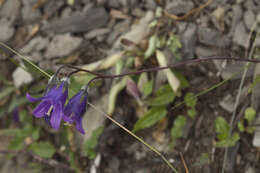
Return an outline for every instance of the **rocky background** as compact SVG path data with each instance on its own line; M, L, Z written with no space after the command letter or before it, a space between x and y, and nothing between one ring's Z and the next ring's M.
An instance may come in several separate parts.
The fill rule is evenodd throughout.
M122 37L138 45L146 47L153 32L150 26L153 21L161 22L160 31L167 33L174 33L180 40L182 46L180 52L181 61L206 56L222 54L241 57L249 56L249 52L252 45L249 38L252 31L255 42L255 52L252 57L259 57L260 37L256 36L259 26L256 22L260 20L260 0L216 0L210 1L196 0L72 0L0 0L0 40L28 57L40 67L45 70L55 71L61 64L73 64L93 70L101 70L109 75L115 72L114 63L109 66L97 66L109 60L109 57L129 48L121 42ZM185 134L174 151L167 151L169 140L169 125L158 131L157 127L142 131L137 134L164 153L167 157L172 159L174 164L181 172L185 172L179 153L183 154L190 172L220 172L224 156L224 148L214 148L215 135L213 118L219 115L225 116L229 121L231 117L242 73L222 86L199 98L198 109L199 116L185 130ZM170 172L166 165L157 156L102 116L90 108L87 112L84 121L87 134L83 136L76 136L77 150L76 164L82 172L105 172L109 173L126 172L136 172L140 173L151 172ZM177 68L190 82L191 87L186 91L200 92L240 71L243 64L230 62L216 61L204 64L194 65ZM260 170L258 144L251 142L259 139L253 134L246 134L241 136L241 141L228 154L226 172L256 173ZM8 80L12 80L17 88L29 83L37 81L31 74L20 69L10 61L10 57L0 55L0 71ZM131 129L137 119L134 100L129 101L130 96L124 92L119 96L114 115L115 119ZM96 160L89 160L81 155L80 143L90 137L93 130L101 125L105 125L105 129L99 141ZM247 74L248 83L243 91L238 113L242 112L244 104L252 104L257 111L259 104L257 90L252 96L248 94L246 89L259 67L251 66ZM106 110L108 99L107 94L111 86L111 81L105 81L102 88L92 90L90 94L90 101L97 106ZM27 167L24 159L31 163L32 157L22 156L14 160L5 161L5 155L1 155L1 172L16 172L15 167ZM208 153L209 157L200 167L193 164L200 161L200 153ZM61 155L53 160L67 164L66 158ZM42 162L45 170L60 172L43 163ZM174 115L183 112L182 107L169 113ZM169 55L170 61L175 63L174 55ZM149 67L150 63L144 64L140 63L144 67ZM1 149L7 145L1 142ZM15 58L20 64L19 57L11 56ZM139 62L134 61L137 68Z

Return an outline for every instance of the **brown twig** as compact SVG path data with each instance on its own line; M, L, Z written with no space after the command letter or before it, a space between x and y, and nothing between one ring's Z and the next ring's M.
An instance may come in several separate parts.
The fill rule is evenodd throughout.
M184 166L185 170L186 173L189 173L189 171L185 161L182 153L180 152L181 159Z
M165 9L164 12L165 16L166 16L174 20L183 20L185 19L194 13L201 11L203 9L209 5L212 1L213 0L208 0L206 3L196 8L190 10L189 12L182 16L178 16L168 13Z

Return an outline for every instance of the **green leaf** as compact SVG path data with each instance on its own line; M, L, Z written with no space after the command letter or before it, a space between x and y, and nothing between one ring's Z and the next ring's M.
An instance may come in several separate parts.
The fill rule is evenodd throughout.
M46 158L51 158L55 152L56 150L54 146L48 142L38 142L36 143L32 143L29 147L30 150L41 157Z
M180 83L180 87L184 89L189 87L189 83L187 79L179 72L174 70L172 70L176 77L179 79Z
M171 142L170 146L172 149L175 145L177 139L181 137L182 137L183 133L183 128L185 127L187 119L185 119L187 118L181 115L179 115L175 120L173 125L171 129Z
M243 121L239 121L237 125L240 132L244 132L245 131L245 127L244 126Z
M144 97L146 97L152 93L153 87L153 80L151 80L149 81L143 85L143 92L142 92Z
M254 88L255 88L257 84L260 80L260 74L258 74L255 78L251 86L248 91L248 93L251 93Z
M200 156L199 161L198 161L191 165L193 166L201 168L202 167L208 163L209 163L209 157L208 153L202 153Z
M187 107L195 108L194 107L196 106L197 100L197 99L194 93L189 92L189 93L186 94L184 98L184 101Z
M224 139L228 138L229 134L229 131L230 127L226 120L222 117L217 117L215 121L215 126L217 134L217 138L220 140L224 140Z
M108 109L108 114L112 114L114 111L115 107L118 94L126 87L126 83L128 79L128 77L125 77L118 82L119 83L114 84L110 90L109 94Z
M0 135L13 136L15 136L22 130L18 128L9 128L7 129L1 129L0 131Z
M123 60L121 58L116 64L115 72L116 74L120 74L123 69L125 64Z
M192 108L188 110L187 111L188 115L193 119L194 119L197 113L196 109Z
M17 107L28 102L27 98L25 97L21 97L17 98L17 96L13 96L10 104L8 108L8 113L10 113Z
M2 99L7 96L11 94L11 93L15 91L15 87L11 86L12 87L7 87L3 89L0 93L0 99Z
M251 123L255 120L256 112L252 107L250 107L246 109L245 112L245 119L249 122L247 123Z
M216 143L216 147L232 147L236 145L236 143L240 138L239 134L238 133L234 133L231 138L227 138L223 140L221 140Z
M10 142L8 146L8 149L13 150L22 150L23 149L25 145L24 144L24 137L14 137Z
M176 58L180 58L180 55L179 50L182 46L178 36L177 36L173 34L172 33L167 41L166 46L167 44L167 46L175 56Z
M171 86L167 84L165 85L164 85L157 90L154 98L150 99L148 102L149 105L154 106L159 106L166 105L172 102L173 102L174 98L175 98L175 94L171 87L169 87Z
M139 131L139 130L150 127L155 124L159 121L163 119L166 116L167 112L165 107L153 107L145 113L143 117L138 120L135 124L133 130L133 132Z
M33 140L36 141L39 139L40 135L40 130L38 127L37 129L33 129L32 136Z
M91 136L84 144L84 153L89 159L93 159L97 156L96 155L95 149L97 144L98 144L98 140L103 131L104 127L102 126L94 130Z
M156 34L154 35L151 37L150 37L149 41L149 45L147 50L146 50L144 55L145 59L149 58L152 54L153 55L156 49L156 46L159 39L158 38Z

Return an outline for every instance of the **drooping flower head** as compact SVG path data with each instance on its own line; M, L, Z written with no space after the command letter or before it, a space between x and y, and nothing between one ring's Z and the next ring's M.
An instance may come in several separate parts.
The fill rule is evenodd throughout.
M76 128L80 133L85 134L85 132L82 126L82 117L86 110L87 97L88 95L87 88L83 88L69 100L68 104L66 105L64 109L64 113L63 120L70 124L71 124L74 122L76 124Z
M31 96L27 93L26 97L30 102L34 102L41 101L39 105L34 109L33 113L35 117L40 118L44 117L47 123L52 127L56 129L58 129L60 125L61 120L64 114L63 113L64 104L65 104L68 94L68 79L63 80L60 84L59 84L58 80L55 75L53 76L52 76L50 80L43 96L39 98L35 98Z

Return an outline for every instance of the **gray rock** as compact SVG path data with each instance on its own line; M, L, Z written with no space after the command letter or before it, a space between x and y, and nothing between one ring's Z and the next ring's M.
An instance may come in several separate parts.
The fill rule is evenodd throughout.
M168 3L167 3L166 7L167 11L171 14L178 15L185 14L193 8L194 8L194 5L192 1L174 0L176 1L172 1Z
M209 46L220 47L220 48L224 48L228 47L231 43L231 41L225 36L221 33L219 31L208 28L203 27L199 27L198 32L198 38L199 42Z
M107 13L103 7L99 7L95 8L88 9L87 12L78 12L74 14L69 17L60 19L53 22L44 27L43 30L50 30L56 33L63 33L67 32L80 33L89 31L93 29L105 26L108 21L109 17Z
M182 49L183 56L188 58L190 59L194 58L195 49L196 39L197 41L196 33L197 29L197 25L191 23L191 24L188 25L186 30L184 32L181 37Z
M140 17L144 16L145 12L140 8L134 8L132 11L132 15L138 17Z
M81 44L82 40L82 38L72 36L69 34L63 34L61 35L56 35L53 39L48 46L47 51L46 49L45 57L47 58L51 58L63 56L69 55L72 52Z
M11 21L6 18L2 18L1 20L0 18L0 41L5 42L9 40L14 34L15 30L11 23Z
M3 17L7 18L12 24L14 20L15 21L19 14L20 10L21 4L20 0L7 0L9 1L5 1L5 2L1 8L0 9L0 16Z
M246 11L244 14L244 22L248 30L250 30L251 29L253 25L256 20L255 14L251 11Z
M95 29L85 34L84 37L87 39L92 39L99 36L104 35L110 32L110 29L108 28L101 28L99 29Z
M108 1L107 2L109 7L114 8L120 8L120 4L118 0L110 0Z
M153 10L157 7L157 5L155 1L156 0L145 0L145 8Z
M38 9L33 9L33 5L35 4L35 0L23 0L22 16L24 20L24 21L29 22L27 23L33 22L39 19L41 16L40 10L37 8Z
M33 51L40 51L46 48L49 42L47 38L44 38L40 36L36 36L38 37L33 38L29 43L22 48L21 52L26 53L31 53Z
M214 48L211 48L207 46L198 46L195 48L195 52L197 56L202 57L210 56L219 54L221 53L218 49Z
M234 98L229 94L230 95L226 95L220 102L219 105L225 110L230 113L232 113L234 108L235 102Z
M247 169L245 173L256 173L255 169L251 167Z
M233 172L235 167L236 159L238 152L239 147L240 145L238 141L234 147L230 147L226 149L228 149L227 154L227 161L224 168L225 170L225 171L229 172Z
M235 31L236 27L241 20L243 12L244 11L240 8L242 7L238 5L234 5L232 8L232 13L233 11L232 17L232 21L231 28L229 32L228 36L231 36L229 37L233 36L233 35Z
M245 26L243 22L240 22L237 26L235 30L235 32L232 40L233 40L234 43L238 44L238 45L246 48L248 47L247 42L249 34L250 33L247 33Z
M224 79L230 79L232 76L232 80L239 79L241 79L243 71L242 69L245 67L245 63L243 62L239 62L233 63L229 61L219 61L215 60L213 61L216 67L220 73L221 77ZM248 69L248 71L246 75L246 77L249 77L253 75L254 73L255 64L251 64ZM236 74L235 76L233 75Z
M118 0L118 2L122 5L120 6L127 7L128 7L128 0Z
M18 67L13 73L12 75L14 83L17 89L18 88L23 84L26 84L31 82L33 79L31 74L24 70L20 67Z

